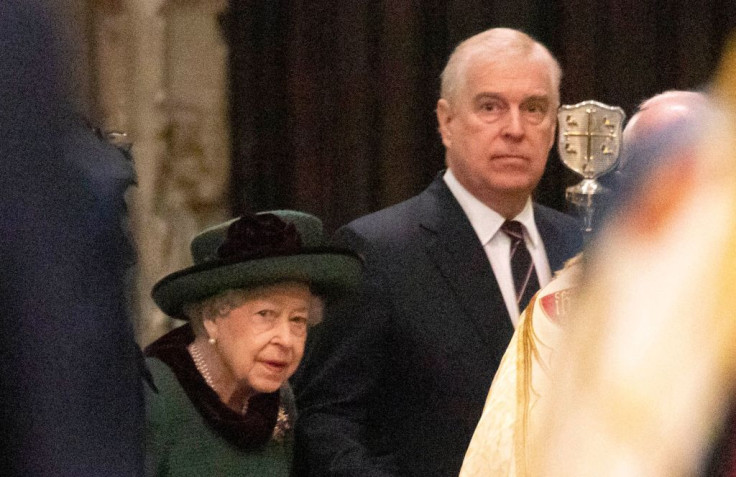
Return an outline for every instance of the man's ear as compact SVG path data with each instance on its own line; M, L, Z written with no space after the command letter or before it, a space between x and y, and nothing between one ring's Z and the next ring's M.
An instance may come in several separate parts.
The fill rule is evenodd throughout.
M553 120L553 124L551 130L551 135L548 148L548 152L550 152L554 146L556 142L557 136L557 124L556 117L554 117Z
M438 128L441 135L443 144L447 148L451 147L452 135L450 124L453 118L452 109L449 103L446 99L442 98L437 101L436 113L438 122Z

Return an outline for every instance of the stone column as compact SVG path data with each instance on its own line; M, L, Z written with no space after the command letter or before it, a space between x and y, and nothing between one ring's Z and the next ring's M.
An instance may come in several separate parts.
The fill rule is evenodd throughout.
M151 287L166 274L192 264L188 248L190 238L201 229L225 219L229 214L228 188L229 174L229 132L227 124L227 52L217 19L226 6L226 0L110 0L94 3L94 74L97 79L97 98L106 128L125 131L134 145L132 150L139 184L130 194L131 216L130 223L139 252L135 291L133 301L139 342L144 346L176 324L160 312L150 298Z

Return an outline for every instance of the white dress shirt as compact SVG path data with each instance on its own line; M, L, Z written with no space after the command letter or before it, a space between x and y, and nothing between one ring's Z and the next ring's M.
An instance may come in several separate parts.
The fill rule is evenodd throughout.
M444 175L443 179L467 216L481 243L488 257L514 327L516 327L520 313L516 300L516 296L510 263L510 238L500 229L505 220L502 216L479 200L457 181L451 170L447 169ZM518 221L523 225L525 242L533 260L540 287L544 287L551 280L551 271L545 249L534 220L532 202L530 197L520 213L512 219Z

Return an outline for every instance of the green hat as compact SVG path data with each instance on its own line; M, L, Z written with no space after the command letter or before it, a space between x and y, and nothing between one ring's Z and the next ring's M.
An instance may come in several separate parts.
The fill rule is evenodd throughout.
M170 316L187 319L183 312L183 305L198 302L228 289L244 288L291 280L307 282L315 294L330 296L350 292L358 286L362 269L362 260L352 251L326 246L322 223L316 216L287 209L254 214L248 214L204 230L192 239L191 248L194 265L166 276L153 287L152 294L153 299L160 309Z

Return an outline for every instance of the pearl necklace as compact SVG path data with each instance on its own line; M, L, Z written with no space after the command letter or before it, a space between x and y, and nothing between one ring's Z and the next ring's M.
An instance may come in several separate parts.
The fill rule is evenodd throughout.
M207 385L214 390L215 390L214 382L208 367L205 362L198 345L195 342L191 347L191 353L195 366L200 373L203 377Z
M211 389L217 393L212 376L197 343L193 343L191 347L191 353L195 366L203 377L206 383ZM246 399L243 403L240 411L244 416L248 409L249 399Z

